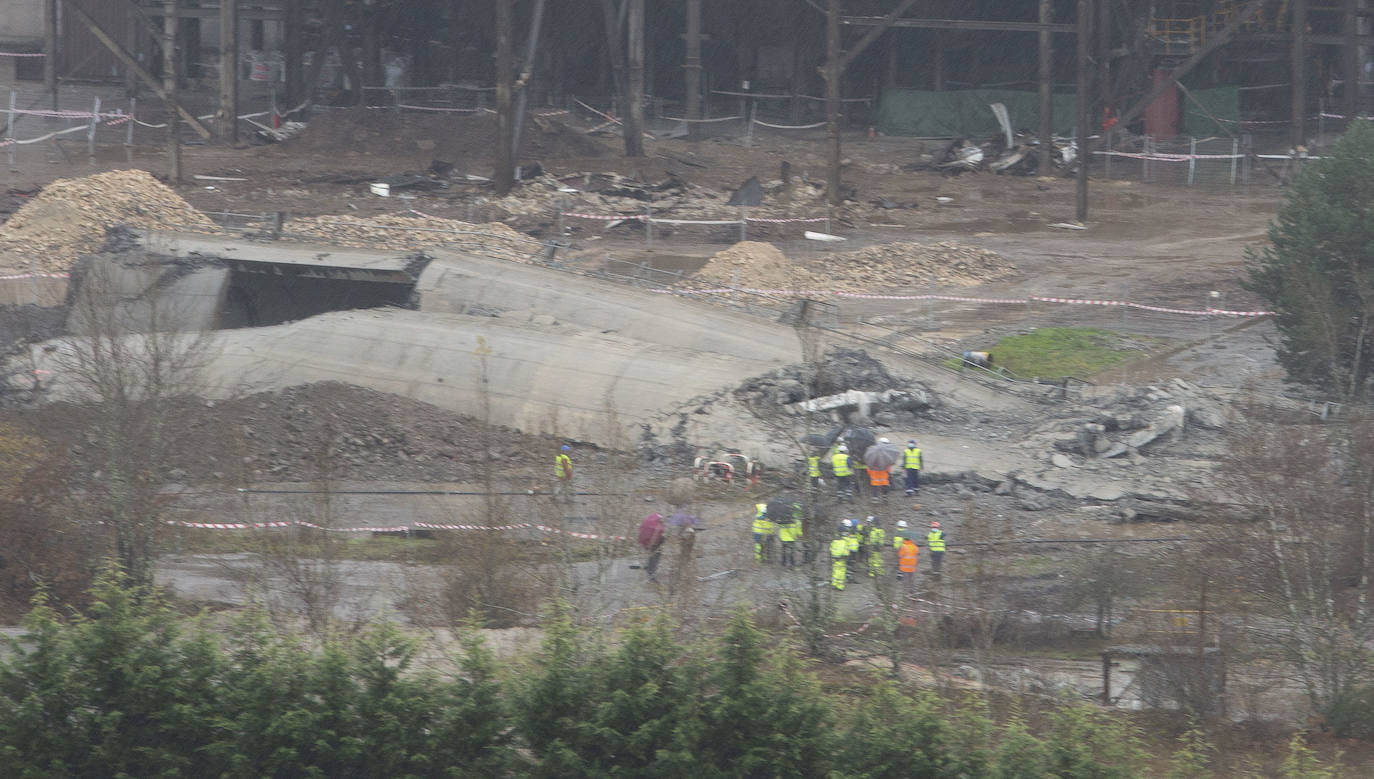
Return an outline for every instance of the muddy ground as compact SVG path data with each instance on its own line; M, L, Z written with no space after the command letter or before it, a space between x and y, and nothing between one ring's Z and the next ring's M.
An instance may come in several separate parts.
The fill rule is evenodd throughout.
M832 252L890 240L956 241L997 251L1017 266L1015 276L974 287L883 291L1020 299L1031 295L1117 299L1192 310L1219 298L1222 309L1254 310L1260 304L1240 286L1245 248L1262 241L1282 192L1268 183L1222 190L1094 180L1088 230L1070 231L1050 227L1074 217L1072 180L972 173L954 177L909 169L931 145L915 140L854 135L845 137L846 181L857 189L856 201L830 212L841 249L803 240L797 225L750 228L750 239L769 240L821 271ZM331 479L363 492L422 490L429 484L473 492L492 439L501 489L514 493L544 482L557 441L496 430L431 407L343 385L315 386L185 409L188 441L216 441L215 447L188 445L166 475L188 492L175 504L178 520L217 523L301 515L309 509L294 498L265 494L244 498L229 490L243 484L309 486L327 465ZM474 221L502 220L536 237L554 236L553 213L510 214L479 185L461 185L404 199L375 197L367 182L445 160L462 172L490 174L487 121L348 111L321 114L303 136L285 143L236 149L211 146L187 147L181 197L208 212L379 215L414 209L433 215ZM1273 359L1272 328L1264 322L1131 313L1084 307L841 300L837 305L842 320L862 319L901 346L979 347L1007 334L1046 324L1102 326L1159 337L1168 348L1098 380L1106 396L1118 385L1162 382L1177 375L1201 384L1286 392ZM757 136L747 148L739 139L655 141L643 161L616 155L613 140L560 131L535 137L536 158L551 175L613 172L650 182L674 175L721 194L749 178L776 179L785 160L806 181L823 179L821 138ZM919 527L940 519L956 540L990 524L1020 537L1102 539L1136 542L1183 533L1178 523L1130 522L1102 502L1007 489L975 479L954 478L926 485L918 499L890 496L875 509L890 528L901 518ZM808 585L800 574L752 563L747 521L755 494L733 490L701 493L691 510L702 518L701 542L693 559L674 561L695 591L691 601L709 613L746 598L759 603L801 597ZM506 510L514 516L547 518L571 529L610 537L628 534L648 510L667 510L662 489L687 470L680 464L620 468L600 452L579 450L584 491L616 493L615 500L589 496L570 508L512 496ZM640 227L569 221L569 254L589 263L609 255L670 270L692 271L739 236L735 227L656 230L651 250ZM1082 547L1067 544L1001 550L995 560L998 608L1071 611L1064 582L1083 558ZM485 509L477 496L357 495L338 502L341 524L379 526L470 518ZM608 542L609 561L579 561L588 606L614 613L628 606L679 597L645 581L632 543ZM941 408L920 418L919 429L950 449L966 442L995 447L1054 419L1014 419L980 408ZM162 150L140 145L122 154L55 163L37 153L21 154L10 203L49 180L128 165L163 170ZM163 579L191 597L230 602L242 596L241 557L187 556L169 559ZM62 406L10 418L49 434L55 449L80 457L93 440L88 418ZM923 579L917 593L930 601L978 601L967 579ZM841 597L842 620L855 628L872 615L875 591L862 580ZM1168 458L1207 460L1226 442L1222 433L1201 432ZM404 588L387 582L361 596L369 614L404 604ZM1129 543L1122 554L1146 562L1169 558L1150 543ZM793 213L826 214L814 192L784 206ZM875 511L870 503L836 508L857 517ZM371 574L361 562L349 580L365 586ZM1150 596L1162 604L1178 594L1163 586ZM971 553L956 549L949 566L959 568ZM193 174L246 181L194 180ZM770 473L766 487L785 483ZM881 199L909 207L883 208Z

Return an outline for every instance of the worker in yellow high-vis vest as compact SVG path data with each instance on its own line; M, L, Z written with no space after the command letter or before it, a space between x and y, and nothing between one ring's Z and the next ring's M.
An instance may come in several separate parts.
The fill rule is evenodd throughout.
M946 542L945 535L938 521L932 521L927 536L926 546L931 555L931 561L932 573L937 577L941 575L942 571L943 558L946 548Z
M854 472L850 459L848 447L844 445L839 445L831 458L831 464L836 482L836 497L843 499L852 498L854 490L853 476Z
M830 554L832 561L832 587L837 590L844 590L847 580L847 560L849 556L849 545L847 535L848 530L847 526L848 520L841 524L836 536L830 543Z
M766 503L757 503L756 511L752 526L754 546L754 559L759 562L769 562L771 555L772 539L776 531L776 525L768 517Z
M913 496L920 493L919 479L922 466L922 451L917 445L916 440L908 440L904 455L905 485L905 492L907 496Z
M820 455L812 454L807 457L808 476L812 487L819 488L823 484Z

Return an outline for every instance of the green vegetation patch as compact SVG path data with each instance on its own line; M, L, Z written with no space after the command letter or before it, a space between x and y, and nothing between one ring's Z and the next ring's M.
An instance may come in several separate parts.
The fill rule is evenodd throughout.
M1022 377L1057 378L1067 376L1087 378L1146 355L1157 344L1157 340L1133 335L1129 337L1112 331L1090 328L1051 327L1004 338L988 351L994 355L994 365Z

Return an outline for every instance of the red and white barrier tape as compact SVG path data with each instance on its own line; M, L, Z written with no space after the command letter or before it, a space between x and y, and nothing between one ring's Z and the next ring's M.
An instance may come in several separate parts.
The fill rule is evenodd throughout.
M457 108L437 107L423 106L404 104L397 104L396 108L411 110L438 112L467 113L494 112L490 109L484 108ZM376 108L387 108L384 106L380 106Z
M69 274L65 273L40 273L29 273L6 275L0 275L0 281L17 280L36 278L50 278L65 279L69 278Z
M38 58L45 57L46 53L30 53L8 52L0 52L0 57L23 58Z
M641 221L648 220L656 224L683 225L737 225L742 221L738 219L726 220L699 220L671 219L649 216L644 214L626 215L602 215L568 212L564 212L562 216L567 217L599 221L610 221L633 220ZM821 223L827 221L827 217L791 217L779 218L757 217L746 217L743 221L759 223L771 223L775 224L790 223Z
M296 523L285 521L281 521L257 523L198 523L178 521L168 521L167 524L180 527L203 529L212 529L235 530L288 527Z

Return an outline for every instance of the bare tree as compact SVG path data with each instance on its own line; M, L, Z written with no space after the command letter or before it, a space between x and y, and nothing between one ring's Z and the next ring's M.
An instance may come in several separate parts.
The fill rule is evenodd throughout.
M90 261L73 279L71 326L74 333L59 356L58 367L79 400L91 400L98 434L87 508L113 534L115 554L135 583L151 583L154 541L161 519L159 493L166 480L173 444L186 431L176 425L176 408L185 401L203 396L208 389L206 366L213 355L210 338L167 293L167 277L97 259Z
M1281 425L1267 419L1251 428L1233 447L1220 479L1223 489L1250 504L1256 517L1250 527L1254 541L1241 549L1248 587L1264 608L1254 628L1268 645L1279 648L1305 692L1314 711L1321 715L1374 677L1374 657L1369 648L1374 640L1374 610L1370 602L1371 570L1374 560L1374 425L1367 419L1354 420L1344 429L1303 425Z

